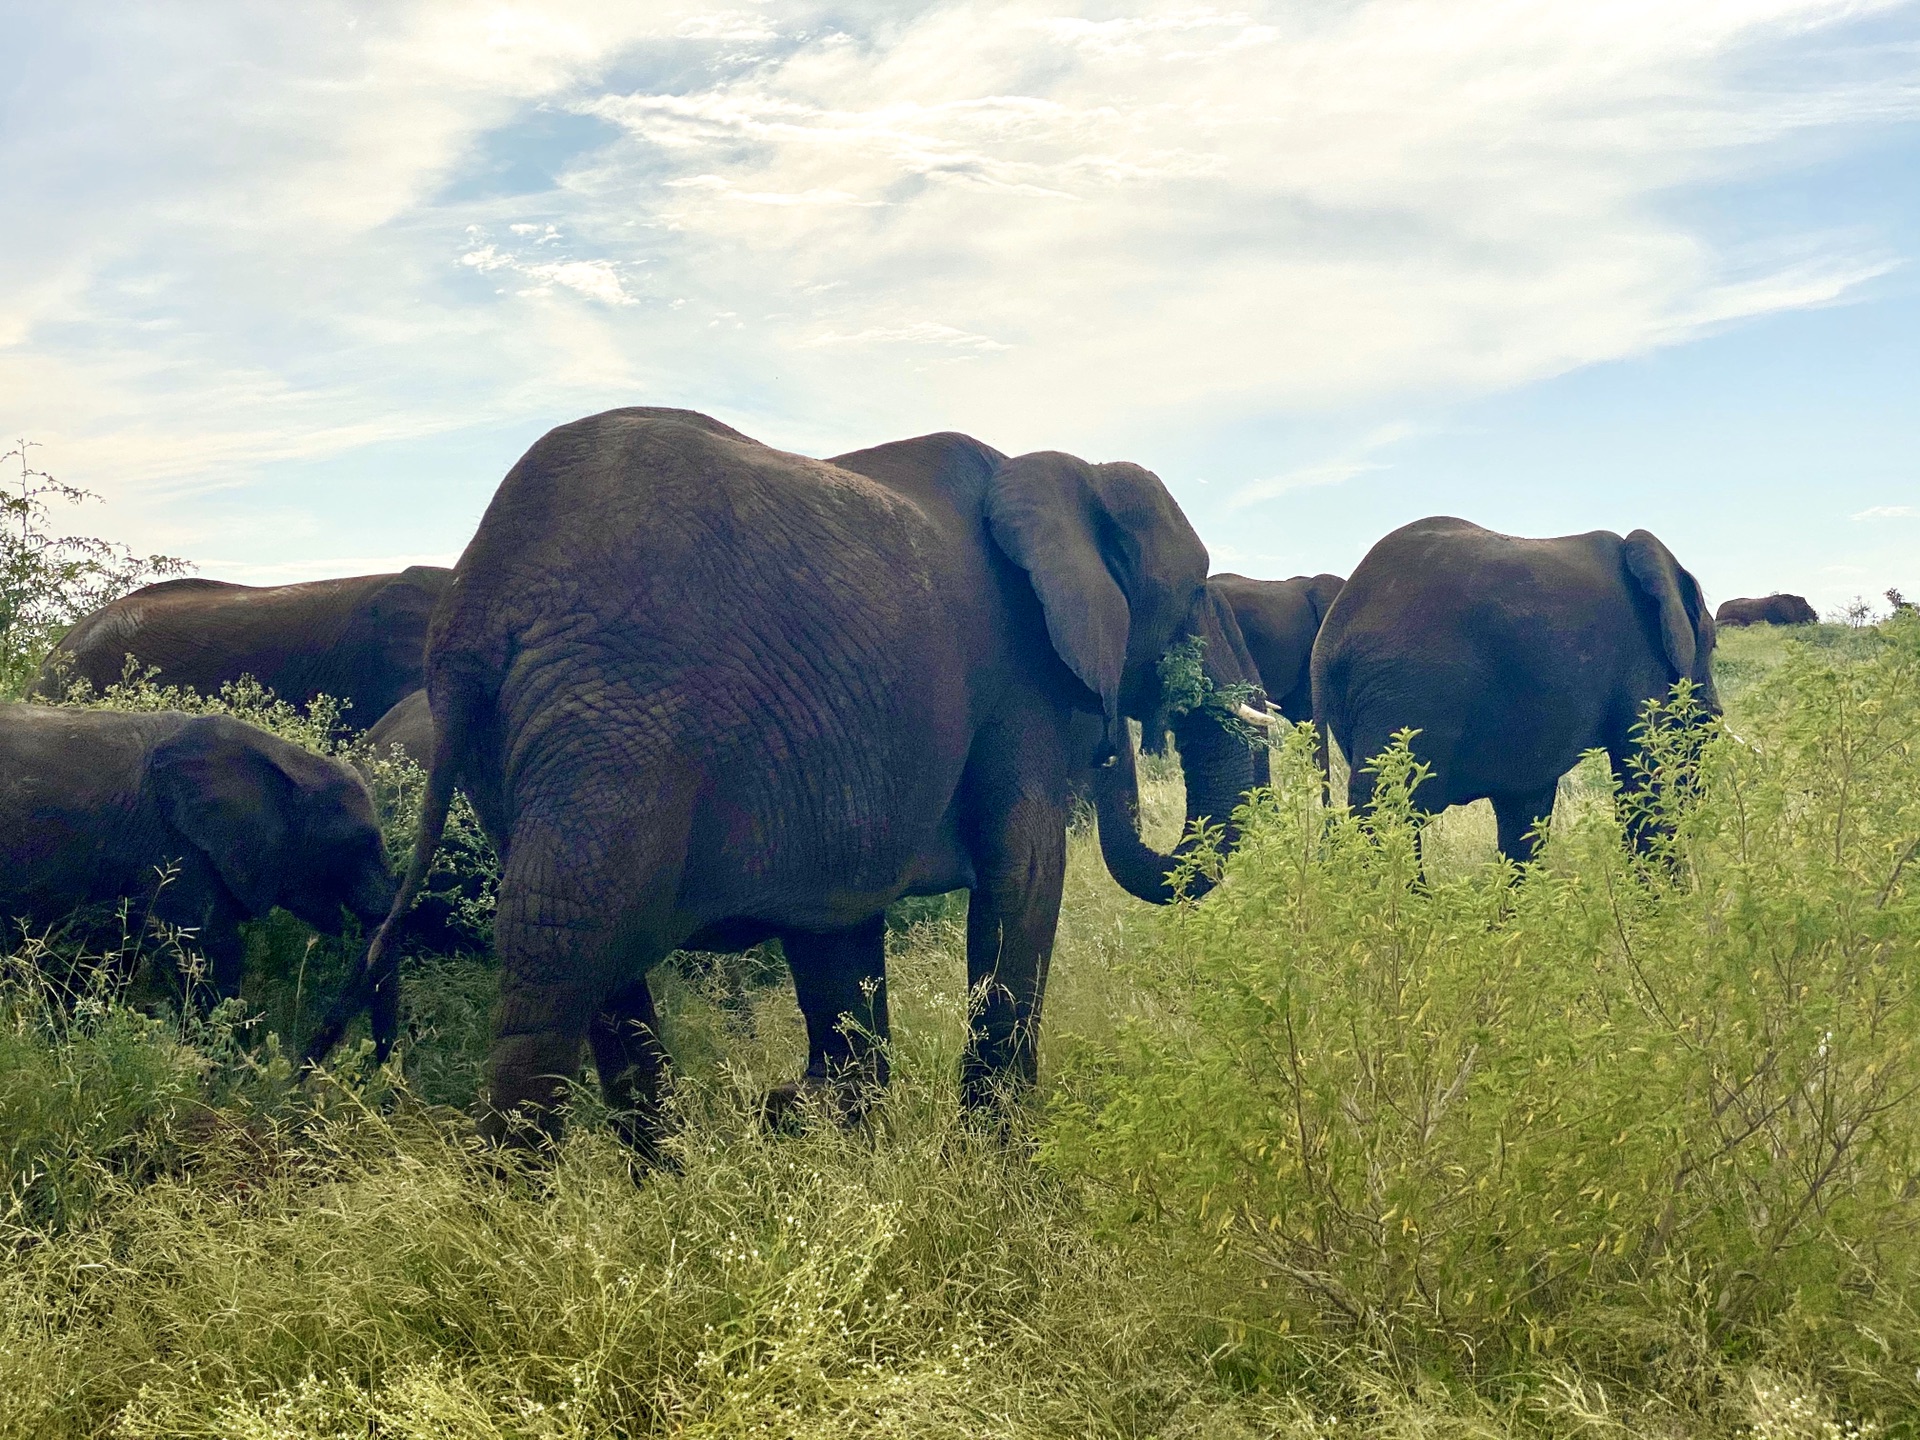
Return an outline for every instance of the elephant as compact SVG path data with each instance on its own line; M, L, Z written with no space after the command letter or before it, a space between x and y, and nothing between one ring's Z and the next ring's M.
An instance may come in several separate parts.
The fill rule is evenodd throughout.
M98 693L121 680L129 654L143 667L158 667L157 681L215 695L223 684L250 675L282 699L305 707L322 693L349 704L354 729L369 725L422 683L426 621L451 580L450 569L416 565L401 572L260 588L199 578L172 579L141 588L80 619L57 644L37 674L31 693L59 699L74 679L86 679Z
M1312 720L1310 660L1315 639L1326 614L1346 582L1341 576L1325 573L1276 581L1255 580L1226 571L1209 578L1208 585L1218 590L1234 614L1271 706L1288 721L1298 723Z
M1501 853L1523 864L1533 856L1533 825L1552 814L1558 780L1590 749L1605 748L1624 789L1634 788L1632 732L1646 704L1686 677L1709 715L1720 713L1710 665L1716 630L1698 583L1655 535L1640 529L1623 538L1606 530L1549 539L1511 538L1454 517L1432 517L1396 529L1372 547L1329 610L1312 653L1313 714L1353 764L1351 800L1362 812L1369 807L1374 781L1362 762L1387 749L1396 731L1414 728L1413 754L1433 770L1413 798L1422 814L1483 798L1493 801Z
M341 934L343 909L370 926L385 918L396 891L367 787L351 768L224 715L102 711L7 702L0 714L0 917L43 926L57 924L78 909L153 894L157 873L178 866L152 901L150 916L166 925L195 928L218 997L238 994L244 950L238 926L280 906L323 933Z
M968 889L967 955L975 1002L962 1068L965 1103L990 1108L1035 1080L1037 1030L1064 879L1068 773L1084 761L1072 716L1093 712L1092 742L1132 760L1128 721L1158 704L1160 656L1190 634L1208 635L1208 678L1224 690L1244 681L1221 629L1233 619L1206 591L1207 552L1159 478L1141 467L1042 452L1011 458L964 434L933 434L819 461L778 451L698 412L637 406L594 415L549 431L507 473L430 625L426 674L436 740L416 848L398 901L309 1057L325 1054L356 1003L372 1003L377 1036L394 1030L391 933L428 868L457 782L504 857L494 937L502 978L479 1126L489 1140L534 1144L560 1130L556 1104L587 1042L623 1138L646 1156L658 1141L666 1065L646 973L676 948L732 952L780 938L809 1036L805 1077L771 1096L774 1107L811 1092L857 1115L888 1079L884 912L898 898ZM1221 816L1251 781L1251 753L1223 717L1192 716L1190 808ZM1166 870L1175 856L1133 856Z
M1779 625L1797 625L1817 623L1819 617L1807 600L1797 595L1776 592L1766 597L1732 599L1722 603L1715 613L1715 624L1725 627L1742 627L1756 624Z

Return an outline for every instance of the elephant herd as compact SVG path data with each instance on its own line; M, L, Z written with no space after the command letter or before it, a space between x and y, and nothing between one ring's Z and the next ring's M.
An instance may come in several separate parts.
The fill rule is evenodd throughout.
M1689 678L1713 711L1714 622L1695 580L1648 531L1518 540L1448 517L1406 525L1378 543L1347 582L1329 574L1272 582L1208 573L1208 552L1161 480L1144 468L1045 451L1011 457L960 433L925 436L821 460L780 452L693 411L628 407L559 426L507 473L456 567L268 588L172 580L119 599L72 628L42 673L44 691L80 677L103 689L133 661L203 692L246 673L296 703L324 693L347 702L377 748L400 744L430 767L413 859L395 894L365 788L354 773L226 718L0 706L0 915L41 919L135 890L155 864L180 867L167 919L197 928L220 988L238 984L238 922L277 905L337 933L342 909L380 928L310 1053L322 1056L363 1006L384 1046L397 1029L397 925L420 890L458 786L502 857L494 938L502 978L479 1125L496 1140L549 1136L584 1045L630 1144L654 1145L667 1072L647 972L675 949L731 950L779 939L808 1029L808 1066L775 1102L818 1091L852 1114L887 1080L884 912L900 898L967 889L966 955L972 1007L962 1091L974 1107L1029 1084L1061 897L1072 791L1089 774L1107 867L1133 895L1166 902L1175 861L1140 836L1132 720L1152 747L1170 731L1184 765L1188 821L1225 820L1266 773L1254 726L1315 720L1348 757L1375 755L1405 726L1432 775L1415 797L1423 810L1491 798L1503 851L1524 860L1560 777L1586 749L1604 748L1625 778L1641 706ZM1170 682L1172 656L1195 657L1182 684ZM1366 804L1371 776L1355 769L1354 801Z

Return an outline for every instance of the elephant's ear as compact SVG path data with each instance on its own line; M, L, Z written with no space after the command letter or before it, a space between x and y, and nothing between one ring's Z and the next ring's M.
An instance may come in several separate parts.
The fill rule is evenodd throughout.
M277 901L280 868L285 865L291 836L287 818L291 781L259 744L258 732L225 716L202 716L187 721L175 735L155 747L147 770L162 811L169 823L210 861L229 890L251 916L265 915Z
M1128 742L1121 696L1131 666L1138 670L1159 660L1202 589L1207 575L1207 553L1160 479L1140 466L1123 463L1091 464L1060 452L1038 452L1010 459L997 469L988 487L986 513L993 539L1029 576L1044 611L1050 639L1061 659L1100 701L1108 744L1116 751Z
M428 624L436 605L450 584L451 571L440 567L413 566L393 577L365 598L341 639L337 649L348 655L382 656L397 678L401 692L419 686L423 672ZM369 724L377 717L357 716L354 723Z
M1100 537L1099 508L1091 465L1061 452L1038 452L1011 459L997 469L988 487L986 516L993 539L1027 574L1040 601L1053 647L1067 667L1100 701L1109 746L1126 735L1119 697L1128 648L1130 613L1126 595L1107 564Z
M1678 676L1698 678L1714 643L1714 621L1705 608L1704 597L1696 579L1680 565L1664 544L1650 532L1639 528L1625 537L1622 554L1635 584L1656 603L1664 652Z
M1311 577L1305 590L1314 615L1316 627L1324 621L1328 611L1345 584L1344 578L1327 572Z
M404 628L410 636L417 632L424 639L427 621L450 583L451 571L440 567L413 566L395 576L371 596L365 610L366 619L377 631L386 632L398 628Z

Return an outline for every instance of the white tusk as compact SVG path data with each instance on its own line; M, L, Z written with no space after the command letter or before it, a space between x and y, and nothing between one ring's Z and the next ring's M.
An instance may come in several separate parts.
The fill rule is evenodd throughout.
M1243 703L1237 707L1235 713L1241 720L1264 727L1269 727L1276 723L1274 716L1269 713L1258 711Z

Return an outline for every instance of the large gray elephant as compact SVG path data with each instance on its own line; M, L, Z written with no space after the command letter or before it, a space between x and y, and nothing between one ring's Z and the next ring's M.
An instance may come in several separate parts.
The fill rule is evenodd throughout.
M1362 809L1370 802L1373 778L1361 767L1403 728L1415 728L1412 752L1434 772L1415 792L1415 805L1425 813L1487 797L1494 804L1501 852L1521 862L1532 857L1531 826L1552 814L1558 780L1590 749L1605 748L1623 785L1632 788L1633 729L1645 703L1687 677L1710 713L1719 709L1710 667L1716 629L1697 582L1652 533L1637 529L1624 539L1606 530L1550 539L1512 538L1453 517L1434 517L1397 529L1374 545L1332 605L1314 648L1311 668L1315 715L1354 765L1349 798Z
M368 727L408 693L421 687L427 619L450 582L450 569L418 565L400 572L259 588L193 577L146 585L78 621L47 657L33 686L34 693L56 699L72 680L85 679L98 693L121 679L128 656L159 671L157 682L215 695L223 684L249 674L281 698L304 707L321 693L349 703L348 725Z
M537 442L501 483L433 621L427 659L436 744L419 838L396 917L425 875L456 781L467 791L504 857L494 935L503 975L481 1127L494 1138L557 1126L555 1103L586 1042L629 1141L649 1146L665 1067L646 972L676 948L731 950L781 938L809 1035L805 1086L853 1099L886 1079L883 911L896 898L968 888L967 968L977 998L963 1070L970 1105L1035 1077L1035 1038L1063 883L1068 775L1092 742L1132 757L1127 720L1157 705L1161 655L1188 635L1206 636L1209 676L1222 690L1244 681L1205 585L1206 552L1163 484L1147 470L1044 452L1011 459L964 435L937 434L820 461L776 451L696 412L633 407L563 425ZM1251 783L1251 753L1238 739L1192 755L1191 804L1217 816ZM379 1031L391 1031L391 919L365 962ZM1075 742L1071 716L1098 714L1089 742Z
M1807 600L1797 595L1777 592L1765 597L1731 599L1721 604L1714 616L1717 625L1728 627L1742 627L1757 624L1788 626L1817 623L1819 617Z
M367 788L350 768L228 717L167 712L129 713L14 703L0 705L0 918L39 927L58 925L77 909L154 896L149 914L167 925L194 928L218 996L237 994L244 954L238 925L280 906L326 934L341 933L344 910L371 924L385 917L395 892ZM157 875L170 867L176 872L154 895Z

